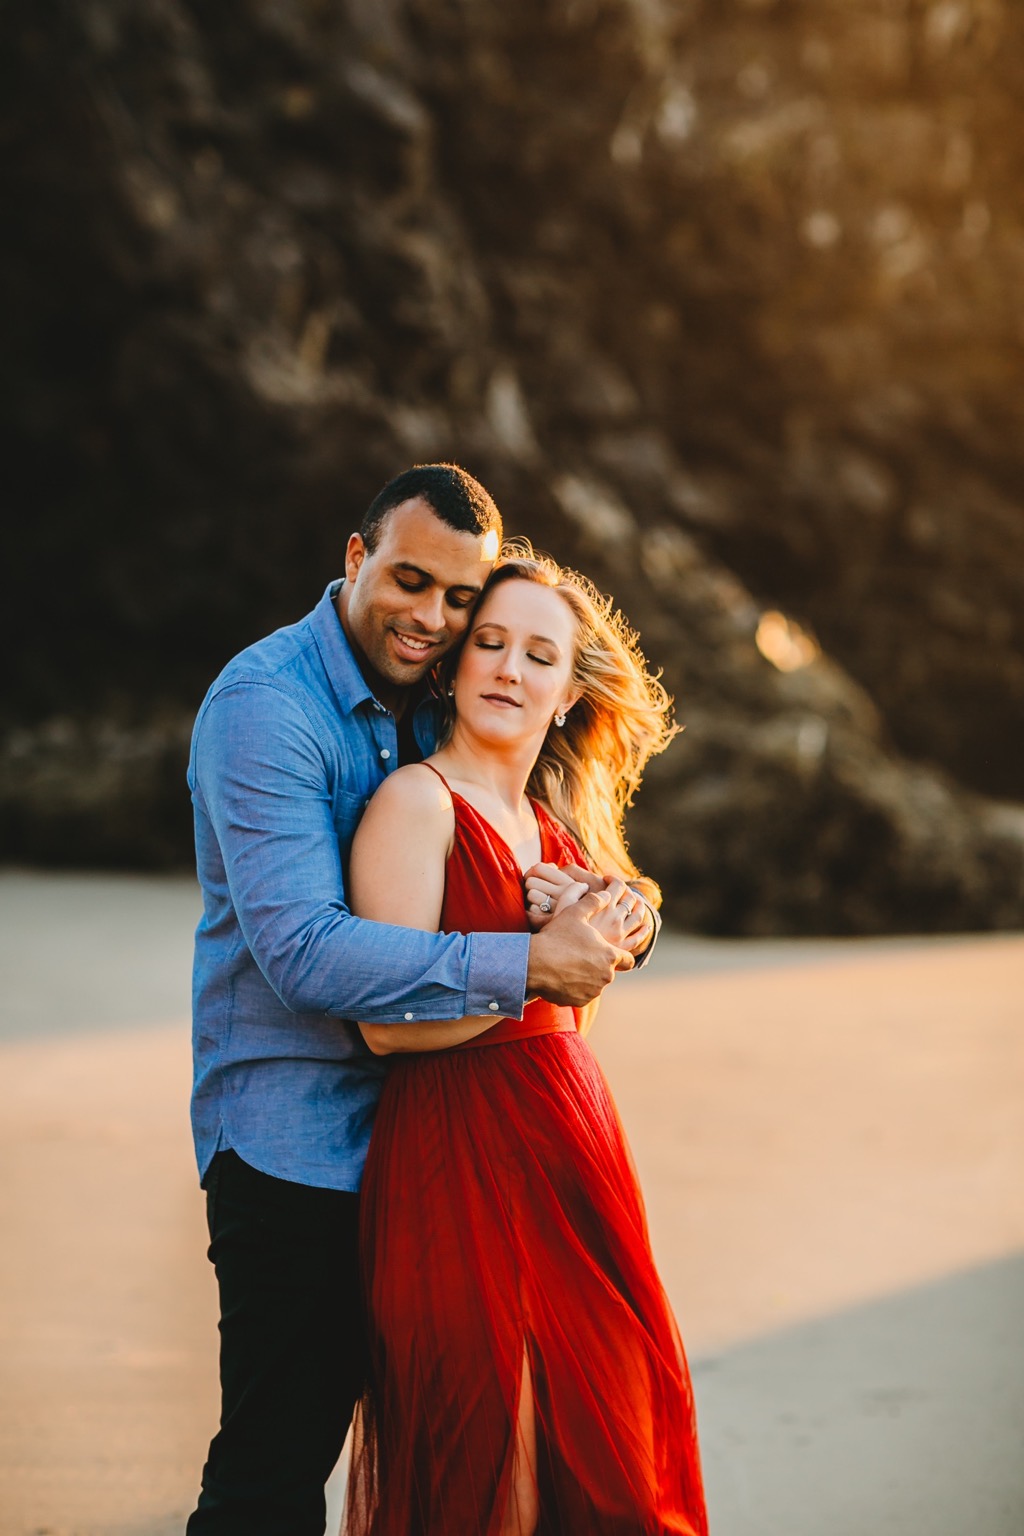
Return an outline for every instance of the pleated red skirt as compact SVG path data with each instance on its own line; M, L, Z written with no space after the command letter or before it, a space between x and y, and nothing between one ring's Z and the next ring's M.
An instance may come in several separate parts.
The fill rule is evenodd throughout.
M703 1536L707 1529L690 1380L682 1344L653 1262L635 1170L602 1073L568 1010L535 1002L522 1022L504 1020L467 1047L394 1059L378 1112L362 1191L362 1243L373 1377L359 1412L344 1536L497 1536L511 1489L521 1385L527 1362L535 1409L537 1536ZM509 849L468 803L455 796L457 842L449 863L443 926L464 931L525 927L521 873ZM563 830L538 806L544 859L581 861Z

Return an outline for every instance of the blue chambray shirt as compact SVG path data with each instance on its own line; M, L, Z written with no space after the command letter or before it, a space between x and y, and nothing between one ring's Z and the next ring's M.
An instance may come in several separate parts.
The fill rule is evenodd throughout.
M197 864L205 908L196 933L193 984L194 1082L192 1120L198 1167L203 1177L216 1151L230 1148L260 1171L303 1184L354 1191L359 1184L386 1062L370 1054L352 1020L386 1023L418 1018L445 1019L470 1015L523 1016L529 934L433 934L361 920L348 912L344 874L353 833L369 797L399 761L395 718L374 698L352 654L333 602L341 582L333 582L312 614L249 647L230 662L211 687L196 718L188 776L194 807ZM428 700L418 707L413 728L424 755L435 747L435 716Z

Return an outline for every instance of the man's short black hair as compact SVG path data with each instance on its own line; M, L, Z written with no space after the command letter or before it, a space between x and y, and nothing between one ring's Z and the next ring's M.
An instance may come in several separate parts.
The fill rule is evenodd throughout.
M418 498L424 500L441 521L457 531L481 535L495 529L499 545L502 537L502 518L489 493L473 476L455 463L416 465L389 481L372 501L363 519L360 532L368 553L373 554L379 540L381 527L388 514L404 502Z

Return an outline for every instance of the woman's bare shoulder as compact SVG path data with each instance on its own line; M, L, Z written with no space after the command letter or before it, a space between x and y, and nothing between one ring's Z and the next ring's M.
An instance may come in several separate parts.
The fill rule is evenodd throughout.
M452 799L446 783L437 773L422 763L401 766L388 775L373 796L370 806L385 810L390 814L436 816L449 816L452 809Z
M455 830L454 811L450 794L440 778L422 765L410 763L391 772L373 795L356 830L352 846L351 863L354 882L365 905L366 894L358 877L380 859L401 867L415 870L417 879L421 879L430 860L437 855L440 870L452 847Z
M389 774L370 801L355 832L349 859L349 891L352 910L361 917L429 931L438 930L443 901L445 864L454 839L454 818L450 797L439 777L420 765L406 765Z

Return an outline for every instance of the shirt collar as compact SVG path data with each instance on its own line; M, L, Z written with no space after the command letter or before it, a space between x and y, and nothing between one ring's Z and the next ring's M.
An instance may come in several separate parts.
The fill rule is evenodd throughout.
M343 583L342 579L336 579L329 584L311 616L311 628L329 679L342 713L350 714L361 704L368 701L379 709L383 708L376 699L362 673L346 635L335 607L335 598Z

